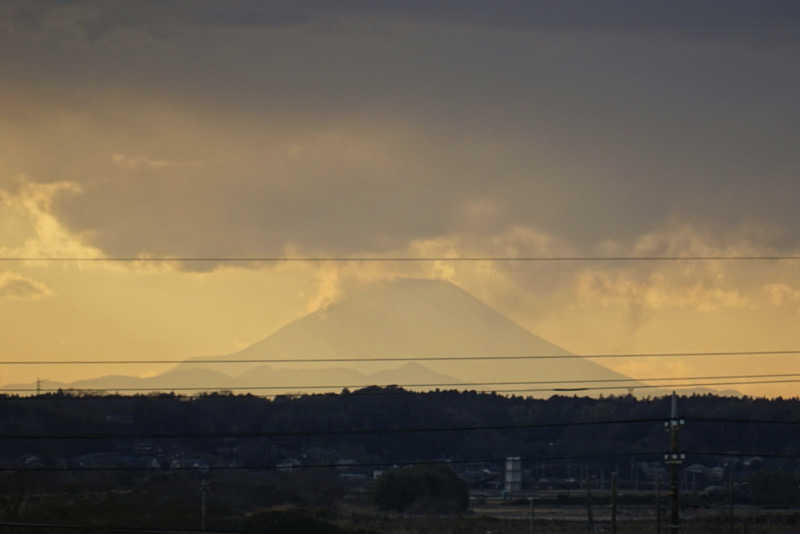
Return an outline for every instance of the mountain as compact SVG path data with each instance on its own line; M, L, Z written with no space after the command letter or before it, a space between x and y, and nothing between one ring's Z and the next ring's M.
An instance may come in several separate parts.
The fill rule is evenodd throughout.
M460 382L453 377L434 372L421 365L411 362L398 367L372 373L362 373L355 369L341 368L304 369L282 368L260 365L235 376L189 363L181 365L167 372L151 377L140 377L121 375L110 375L71 382L41 380L39 387L46 391L61 389L66 390L75 389L125 393L127 389L150 391L179 391L191 388L186 392L222 390L249 391L256 394L293 393L308 391L325 391L338 392L344 387L355 388L378 384L452 384ZM38 386L34 383L5 385L4 389L32 391Z
M255 392L301 391L291 386L345 386L403 384L449 384L467 382L510 382L544 380L613 380L625 377L595 362L581 358L561 358L570 355L567 351L533 334L455 285L446 281L423 279L397 279L369 285L352 293L340 301L290 323L264 339L240 351L214 360L248 360L354 358L355 362L323 364L281 363L279 368L261 363L200 364L201 358L192 359L158 376L146 378L122 376L104 377L67 384L48 382L42 387L85 388L112 390L128 387L162 390L191 387L228 388L251 388ZM520 356L549 354L553 359L480 360L436 359L444 357ZM509 385L472 386L471 389L539 389L544 386ZM369 362L367 358L421 357L417 362ZM526 393L547 396L548 390Z
M422 279L398 279L368 285L325 309L321 309L287 325L266 338L228 357L232 359L349 358L364 359L378 357L427 357L419 361L426 369L472 382L577 379L617 379L625 377L595 362L579 358L562 358L534 360L470 361L460 360L438 361L436 357L508 356L539 355L569 356L567 351L531 333L508 318L455 285L446 281ZM374 369L387 364L366 361L358 364L359 370Z
M233 378L226 374L212 369L195 367L196 368L177 368L152 377L141 377L125 375L107 375L95 378L85 379L72 382L66 382L43 379L38 384L41 389L46 391L60 389L78 389L95 390L111 392L117 391L124 392L127 388L135 389L146 388L152 391L166 391L201 386L208 386L220 389L233 387ZM33 390L38 386L34 383L25 383L23 384L8 384L2 387L7 390Z

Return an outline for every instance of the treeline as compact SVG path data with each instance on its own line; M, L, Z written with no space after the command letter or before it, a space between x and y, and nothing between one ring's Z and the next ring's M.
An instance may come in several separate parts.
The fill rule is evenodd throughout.
M305 463L332 463L348 460L379 463L431 459L501 458L508 455L534 457L604 454L614 463L628 451L663 451L667 445L663 425L657 422L540 428L496 428L563 422L667 418L670 398L638 399L628 395L597 398L560 396L538 399L471 391L435 391L419 393L396 388L371 388L350 392L285 396L269 399L251 395L207 394L191 397L168 394L129 396L115 395L79 396L63 393L26 397L0 396L0 431L4 434L0 454L7 465L22 461L40 461L46 465L81 455L111 451L158 455L197 455L213 459L220 456L233 457L242 464L276 464L290 459ZM683 449L694 451L772 452L785 455L800 454L800 425L767 425L747 420L799 421L800 399L697 396L679 398L680 414L690 420L680 435ZM107 439L9 439L12 435L57 436L69 434L108 435ZM231 434L290 433L286 436L197 439L197 434ZM724 418L744 421L734 423L694 422L691 418ZM175 439L147 440L150 434L187 434ZM448 427L495 427L483 430L442 431ZM409 428L431 428L439 431L393 432Z

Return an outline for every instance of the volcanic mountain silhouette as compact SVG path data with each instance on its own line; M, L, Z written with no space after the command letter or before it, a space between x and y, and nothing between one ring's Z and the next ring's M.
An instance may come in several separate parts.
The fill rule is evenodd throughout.
M502 360L436 360L443 357L524 356L570 356L567 351L533 334L449 281L405 278L375 283L355 291L338 302L290 323L264 339L228 357L235 359L354 358L359 359L420 357L416 371L426 368L466 381L617 379L625 377L587 359L573 358ZM349 363L363 373L375 368L375 362ZM414 380L413 376L406 376L403 381Z
M214 365L200 363L204 358L193 358L160 375L149 377L107 376L70 383L43 381L42 388L83 388L113 391L124 388L151 388L154 392L184 388L238 389L261 393L328 391L371 385L417 385L440 384L444 387L497 390L520 389L542 389L524 393L548 397L555 388L569 388L575 379L613 380L625 377L595 362L582 358L570 358L567 351L535 335L457 286L447 281L403 278L371 284L356 290L338 302L293 321L262 340L238 352L212 359L233 361ZM499 384L479 386L474 382L565 381L560 384L529 385ZM295 363L291 360L312 359L354 359L350 362ZM481 357L556 356L548 359L481 359ZM375 358L415 358L411 361L374 362ZM257 360L252 363L241 363L234 360ZM264 361L277 359L287 361L281 363Z

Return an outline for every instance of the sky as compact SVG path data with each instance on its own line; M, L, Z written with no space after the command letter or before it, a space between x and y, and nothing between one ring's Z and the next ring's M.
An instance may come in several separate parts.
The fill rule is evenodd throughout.
M0 256L319 256L800 255L800 212L797 208L800 128L800 4L791 0L641 0L417 1L7 0L0 5ZM179 358L233 352L372 281L408 276L450 280L545 339L576 353L800 349L800 262L718 262L540 264L484 263L362 264L76 263L6 262L0 264L0 340L3 360ZM617 360L607 365L633 377L800 372L796 357L692 360ZM131 368L0 368L0 382L45 378L73 379ZM746 393L795 396L796 383L742 388ZM162 368L142 365L136 372L155 373Z

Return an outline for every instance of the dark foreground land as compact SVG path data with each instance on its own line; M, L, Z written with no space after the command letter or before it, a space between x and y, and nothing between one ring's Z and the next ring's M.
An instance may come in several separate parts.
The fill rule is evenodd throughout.
M499 500L472 507L462 513L404 512L388 511L363 503L340 502L335 505L321 508L304 505L281 505L251 508L247 513L229 508L228 497L209 499L207 530L211 532L292 532L314 534L430 533L505 534L520 533L576 534L588 532L587 512L585 506L575 505L537 507L533 522L526 504L504 502ZM181 497L175 492L171 498L158 498L140 491L85 494L39 496L31 500L25 518L20 522L4 519L4 531L11 533L41 532L46 533L73 532L148 532L155 527L157 532L200 531L199 514L199 495L187 489ZM735 509L734 526L731 530L729 512L722 507L682 510L682 533L727 533L778 534L799 532L800 512L788 509L766 509L750 506L740 506ZM618 508L617 533L658 533L654 509L633 505ZM611 533L609 507L593 506L595 533ZM659 532L670 532L665 516ZM15 525L27 525L37 523L36 528ZM83 528L55 528L79 526Z
M596 532L610 532L612 472L616 474L617 533L657 532L656 503L662 508L661 532L668 532L669 499L663 454L668 447L663 422L668 412L669 399L551 397L545 400L472 392L443 391L416 393L394 388L369 388L358 392L266 398L217 394L189 398L171 395L123 396L73 396L66 393L28 398L0 397L0 522L7 532L85 532L195 530L235 532L382 533L558 533L587 532L590 509ZM706 396L680 398L679 406L686 423L680 433L681 450L687 454L678 477L683 532L787 533L800 531L800 401ZM520 457L522 485L505 492L505 457Z

